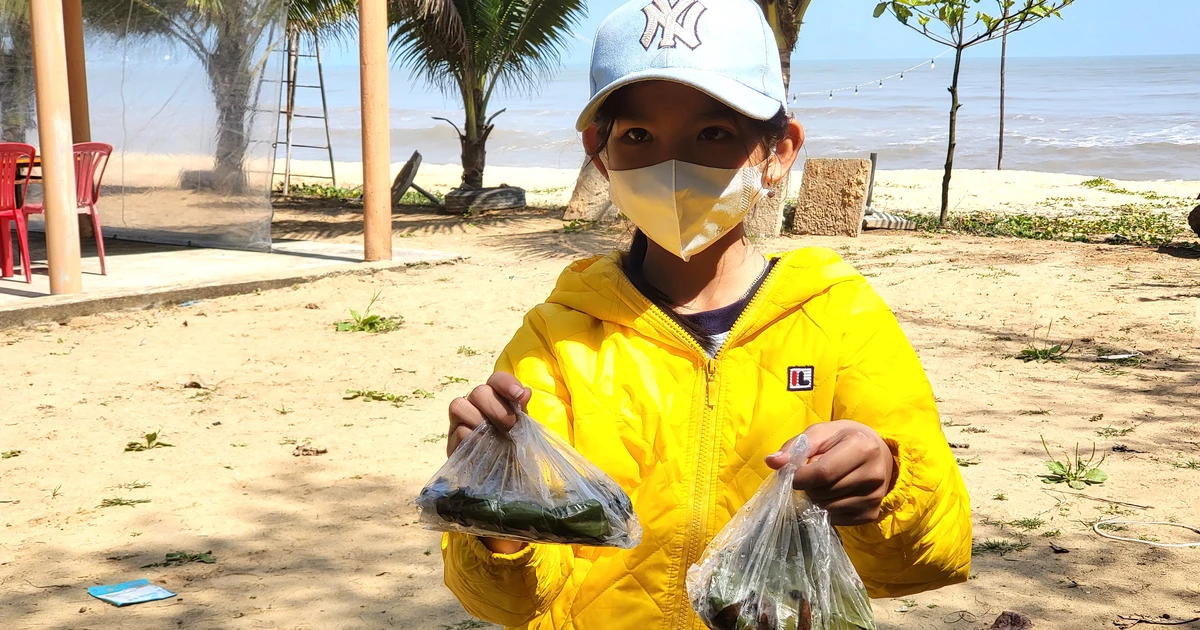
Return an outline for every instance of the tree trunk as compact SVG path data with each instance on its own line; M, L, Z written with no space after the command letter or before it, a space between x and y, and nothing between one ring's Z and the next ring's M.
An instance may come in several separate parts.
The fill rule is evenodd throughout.
M939 218L939 223L944 224L948 218L949 204L949 191L952 173L955 148L956 144L956 129L957 111L960 106L958 94L958 84L963 51L962 46L956 49L955 63L953 72L952 83L949 89L952 99L949 121L949 138L942 187L941 206Z
M247 184L244 163L249 143L247 125L253 82L249 61L252 45L248 25L239 23L240 16L231 11L216 27L216 40L213 54L205 61L217 111L217 140L215 153L214 182L219 191L235 194L243 192Z
M785 51L781 49L780 52L780 59L782 71L782 75L785 91L785 98L790 92L790 80L791 64L790 59L791 55L790 51Z
M1006 28L1002 36L1002 47L1000 65L1000 84L999 107L999 125L998 148L997 170L1002 170L1003 166L1004 144L1005 110L1005 84L1006 78L1005 74L1006 66L1007 34ZM1006 7L1003 18L1007 19L1008 15L1008 11Z
M463 169L462 179L460 187L466 189L478 189L483 187L483 175L486 159L486 141L492 127L486 123L486 106L483 101L483 89L474 89L469 92L470 100L467 104L464 134L460 134L461 151L461 161Z

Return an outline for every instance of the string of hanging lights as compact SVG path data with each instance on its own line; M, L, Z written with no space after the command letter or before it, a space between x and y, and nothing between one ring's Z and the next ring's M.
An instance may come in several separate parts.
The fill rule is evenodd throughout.
M790 102L795 103L798 97L828 94L829 99L833 99L835 93L853 91L856 96L859 92L859 88L875 84L880 88L884 87L884 82L896 78L903 81L905 74L929 66L930 70L936 68L936 60L953 50L949 49L929 60L884 77L866 82L827 90L799 92L790 94Z

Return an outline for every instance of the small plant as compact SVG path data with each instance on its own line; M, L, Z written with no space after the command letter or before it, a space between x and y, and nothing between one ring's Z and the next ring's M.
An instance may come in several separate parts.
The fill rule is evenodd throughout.
M1067 483L1070 488L1080 491L1089 485L1100 485L1107 479L1107 475L1099 467L1103 462L1106 456L1101 456L1100 461L1094 463L1096 452L1094 443L1091 455L1086 462L1080 458L1078 444L1076 445L1074 457L1067 453L1064 461L1055 460L1050 452L1043 435L1042 442L1045 451L1050 460L1045 463L1051 474L1040 476L1045 484Z
M1010 553L1022 551L1028 548L1030 544L1026 542L1016 542L991 539L987 539L981 543L973 545L973 551L978 554L981 553L997 553L1002 556Z
M1200 460L1189 460L1185 462L1177 462L1172 465L1176 468L1183 469L1196 470L1200 470Z
M124 450L126 452L136 452L149 450L162 447L173 447L173 445L158 440L158 432L144 434L145 443L134 441L128 442Z
M441 434L431 434L421 438L420 442L427 443L437 443L442 441L447 438L447 434L443 433Z
M1006 524L1026 531L1031 531L1042 527L1045 523L1042 519L1034 517L1032 518L1024 518L1010 521Z
M443 385L466 383L470 380L462 377L452 376L444 376L444 381Z
M281 404L281 406L274 409L278 415L287 415L293 413L294 409L286 407L286 405Z
M109 490L121 489L128 490L149 488L151 484L147 482L134 481L134 482L123 483L108 487Z
M1006 501L1007 497L1005 493L997 493L991 497L995 500L1000 501Z
M141 568L170 567L196 562L208 564L212 564L217 561L213 556L211 551L201 553L171 552L165 554L165 560L162 562L145 565Z
M350 200L357 200L362 198L363 191L362 187L337 187L329 185L306 183L299 183L290 185L288 196L295 198L320 199L328 199L345 201ZM281 181L272 192L276 195L283 195L283 186Z
M469 356L467 357L479 355L477 351L467 346L463 345L458 348L457 353L460 355Z
M152 501L148 499L133 499L133 500L122 498L108 498L102 500L98 507L103 508L118 506L134 506L138 504L150 503Z
M408 400L411 396L391 393L385 391L361 389L347 389L342 399L349 400L359 399L365 402L372 402L383 401L390 402L397 406L401 405Z
M0 453L0 459L9 459L17 457L22 455L23 451L19 450L11 450Z
M1065 361L1066 357L1072 346L1069 344L1064 348L1062 344L1050 345L1050 335L1053 321L1047 328L1046 342L1039 347L1035 335L1029 346L1018 353L1015 357L1027 363L1035 361L1041 363L1055 362L1060 363Z
M361 314L354 309L349 309L352 319L335 323L335 329L339 332L359 332L382 333L388 332L398 329L403 323L403 317L387 317L371 314L371 309L381 294L381 291L376 291L365 309Z
M960 467L967 467L979 464L980 461L978 456L970 458L960 458L962 457L956 459L957 463Z
M966 433L980 434L989 432L987 428L981 427L968 426L963 429L963 432Z
M1137 426L1133 427L1119 428L1110 427L1106 427L1096 430L1095 433L1102 438L1108 438L1123 437L1133 433Z
M1055 530L1042 532L1041 536L1045 538L1056 538L1061 536L1061 532L1060 528Z
M416 397L427 398L433 398L435 397L434 393L423 389L416 389L412 391L412 396Z
M54 499L58 498L61 494L61 485L58 486L52 490L51 498Z
M596 227L597 223L596 221L573 220L564 224L563 229L564 233L577 233L590 230Z

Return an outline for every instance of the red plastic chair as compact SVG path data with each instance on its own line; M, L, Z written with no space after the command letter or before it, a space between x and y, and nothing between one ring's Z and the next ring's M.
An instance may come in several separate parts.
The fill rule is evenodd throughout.
M113 148L108 143L92 142L74 144L75 171L78 214L89 214L91 219L102 275L106 275L105 254L100 221L95 205L98 198L102 179ZM25 204L24 211L26 218L30 215L43 213L43 204Z
M22 256L21 260L27 283L31 283L32 277L25 208L17 205L17 198L25 199L36 153L35 147L21 143L0 143L0 268L0 276L5 277L11 276L13 267L12 250L9 221L15 221L17 227L18 241ZM17 174L18 168L23 164L25 168L25 175L18 180Z

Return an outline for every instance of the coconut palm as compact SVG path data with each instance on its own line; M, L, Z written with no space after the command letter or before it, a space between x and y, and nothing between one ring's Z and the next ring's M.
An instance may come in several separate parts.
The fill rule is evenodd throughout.
M249 145L248 128L256 96L254 80L267 62L268 44L276 44L285 6L289 27L299 33L328 35L335 38L350 37L354 32L356 0L89 0L83 3L85 25L93 31L120 37L164 36L181 44L193 53L206 69L217 112L217 141L214 170L215 182L225 190L238 191L244 187L243 161ZM10 41L8 48L0 47L0 128L6 137L23 134L32 118L32 84L27 0L0 0L0 42Z
M581 0L389 0L389 19L394 29L390 44L396 61L447 92L461 95L465 116L462 130L452 123L459 135L463 170L462 187L482 188L487 140L494 127L491 121L504 110L488 115L488 108L497 87L533 89L556 68L573 28L586 14L585 2Z
M775 34L782 70L784 84L786 93L790 85L790 67L791 55L795 48L804 17L811 0L757 0L767 20Z
M13 141L24 142L26 132L32 122L34 109L31 29L28 18L28 0L0 0L0 141Z

